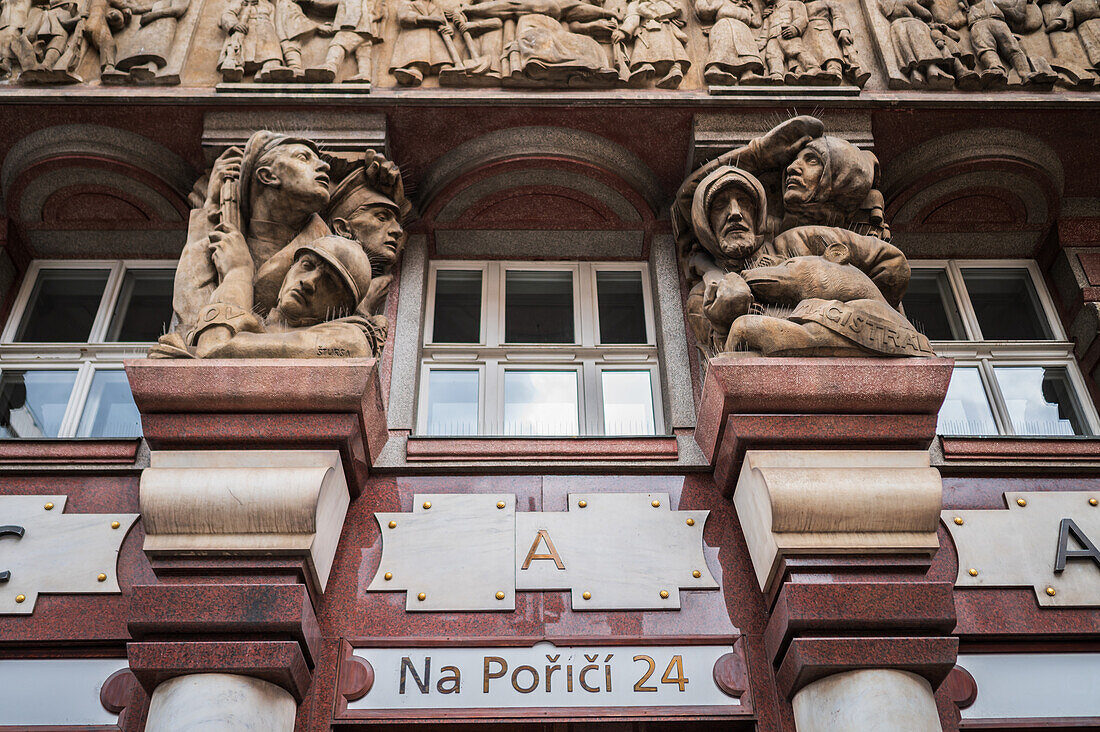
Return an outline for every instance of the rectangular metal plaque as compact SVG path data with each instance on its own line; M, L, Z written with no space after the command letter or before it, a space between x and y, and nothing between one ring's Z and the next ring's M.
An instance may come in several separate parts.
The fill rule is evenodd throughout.
M355 712L401 713L421 711L503 709L575 710L589 708L617 710L616 717L642 708L649 710L694 709L697 713L736 714L746 713L739 698L725 694L715 681L715 663L734 649L725 645L557 647L545 641L529 647L488 647L356 648L353 655L370 664L374 680L366 694L346 705L351 716L373 716Z

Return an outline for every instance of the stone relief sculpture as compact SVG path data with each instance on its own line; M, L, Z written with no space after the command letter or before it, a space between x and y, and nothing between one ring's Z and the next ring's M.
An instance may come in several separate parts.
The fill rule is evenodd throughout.
M204 205L191 213L186 243L177 268L173 293L174 327L150 352L151 357L237 358L242 357L360 357L377 355L385 342L388 322L380 312L407 236L400 221L411 211L397 167L370 149L355 164L341 158L325 158L311 140L261 130L251 136L243 149L231 147L216 160L206 183ZM330 172L340 173L338 185L330 186Z
M195 24L189 21L185 32L179 33L180 20L187 16L194 19L191 0L154 0L147 4L134 0L1 0L0 5L0 78L17 77L22 83L39 84L79 83L84 80L78 72L89 50L94 50L98 60L100 82L107 84L179 84L179 75Z
M672 213L681 268L691 287L687 304L689 325L705 356L731 351L749 351L770 355L841 355L932 356L930 343L898 310L911 273L904 254L888 242L889 234L882 216L881 194L876 190L878 159L844 140L824 135L824 124L812 117L795 117L742 147L723 154L691 174L678 190Z
M1100 18L1100 7L1092 0L1047 0L878 0L876 9L864 0L874 37L884 61L890 88L971 89L997 89L1011 87L1050 88L1055 85L1085 90L1100 82L1100 52L1096 42L1100 22L1090 27L1088 18ZM1090 1L1096 12L1090 16L1088 8Z

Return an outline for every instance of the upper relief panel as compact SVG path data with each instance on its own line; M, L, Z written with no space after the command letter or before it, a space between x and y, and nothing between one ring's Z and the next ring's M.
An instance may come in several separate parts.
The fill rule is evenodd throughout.
M367 93L371 88L431 87L592 88L695 90L733 94L749 86L766 95L768 87L803 88L815 94L858 95L861 89L995 89L1008 87L1089 89L1100 81L1100 0L619 0L42 0L0 0L0 75L8 85L99 84L173 84L231 92Z

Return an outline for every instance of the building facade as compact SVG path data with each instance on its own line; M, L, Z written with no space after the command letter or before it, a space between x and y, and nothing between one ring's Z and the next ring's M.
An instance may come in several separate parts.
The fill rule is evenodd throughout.
M396 724L520 729L999 730L1100 727L1100 429L1096 382L1100 358L1100 10L1094 0L759 0L485 0L468 4L438 0L0 0L0 729L348 731Z

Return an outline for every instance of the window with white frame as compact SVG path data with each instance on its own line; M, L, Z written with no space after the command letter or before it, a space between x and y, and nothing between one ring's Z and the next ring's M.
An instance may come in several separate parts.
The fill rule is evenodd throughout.
M46 438L69 437L117 438L141 436L141 423L122 364L124 359L143 357L149 346L167 330L172 314L172 291L175 262L113 261L32 262L0 339L0 438Z
M943 435L969 435L1065 436L1098 434L1097 415L1073 355L1073 344L1066 338L1037 266L1031 261L952 260L912 263L913 273L903 306L907 318L927 335L938 355L955 358L955 366L946 399L940 411L937 432Z
M511 262L436 261L430 267L419 397L418 434L440 436L494 435L501 436L655 435L664 431L653 308L646 263Z

